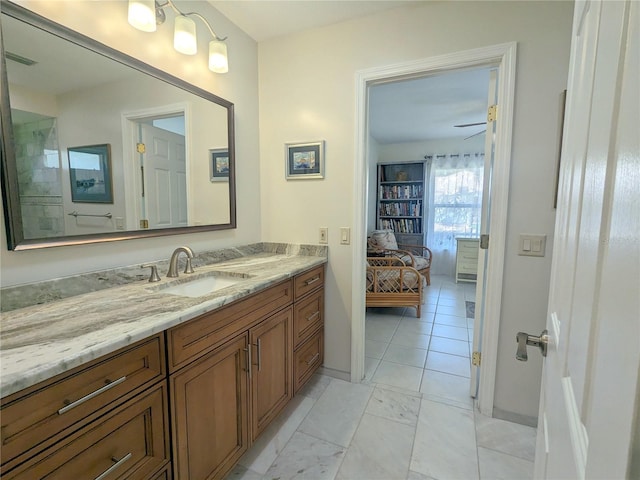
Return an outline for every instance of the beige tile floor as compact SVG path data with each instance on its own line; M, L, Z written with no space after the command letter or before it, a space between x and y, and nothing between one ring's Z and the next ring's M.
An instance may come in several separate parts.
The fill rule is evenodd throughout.
M464 300L474 300L474 284L457 285L447 278L434 276L421 318L416 318L414 309L369 309L366 318L366 376L363 383L355 384L317 374L243 457L227 478L232 479L405 480L532 479L536 429L480 415L474 408L469 393L469 361L474 319L465 318Z

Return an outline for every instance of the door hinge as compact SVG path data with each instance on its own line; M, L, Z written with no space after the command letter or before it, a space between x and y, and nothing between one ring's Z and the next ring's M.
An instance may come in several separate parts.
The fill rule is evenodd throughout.
M481 352L474 351L472 355L472 365L476 366L480 366L481 364Z
M480 248L483 249L488 249L489 243L489 234L481 234L480 237Z
M136 149L138 153L142 154L146 153L146 145L143 143L137 143L136 145Z
M142 220L140 220L140 228L143 229L147 229L149 228L149 224L148 220L144 219Z
M487 120L487 122L494 122L497 118L497 105L492 105L488 107Z

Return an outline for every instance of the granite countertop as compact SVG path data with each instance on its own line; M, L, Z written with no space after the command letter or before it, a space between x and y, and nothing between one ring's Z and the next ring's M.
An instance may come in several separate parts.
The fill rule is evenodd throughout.
M73 296L2 313L0 325L0 396L4 397L80 365L239 299L278 283L304 271L327 262L327 247L296 246L281 244L258 244L261 248L233 249L233 255L203 255L214 263L194 262L195 273L190 275L182 274L176 279L168 279L163 274L161 282L152 283L140 281ZM242 281L236 284L200 297L192 298L164 293L162 287L184 282L212 273L219 272L224 275L243 277Z

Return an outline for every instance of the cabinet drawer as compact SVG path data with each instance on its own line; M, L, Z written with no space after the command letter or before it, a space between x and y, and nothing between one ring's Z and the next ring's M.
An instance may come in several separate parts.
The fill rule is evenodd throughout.
M477 272L477 264L473 264L465 263L466 264L462 264L458 265L458 269L457 269L459 273L469 273L476 274Z
M165 434L168 429L167 397L165 383L160 383L148 393L143 394L72 435L6 475L3 479L45 479L49 480L90 479L100 478L106 480L119 478L136 479L145 479L169 461L169 449L168 438Z
M117 406L138 392L165 377L164 344L163 336L159 335L56 377L3 400L1 411L2 427L1 431L2 445L1 451L3 470L10 468L83 426L100 415Z
M324 264L309 271L296 276L294 281L295 283L294 289L295 293L295 300L299 299L308 293L324 285Z
M465 260L461 262L458 263L458 270L459 272L468 273L477 273L478 267L478 260L471 259L469 260Z
M173 372L216 348L235 335L246 330L263 318L287 305L292 303L293 295L291 279L222 308L203 315L167 331L169 363L169 371Z
M470 253L472 254L475 253L477 258L477 254L479 247L479 242L475 240L473 241L458 241L457 247L459 252Z
M458 252L458 260L456 260L460 263L477 263L478 259L478 251L474 251L476 252Z
M320 330L302 345L294 354L294 393L297 393L312 375L323 363L324 350L323 337L323 331Z
M324 317L324 289L312 294L295 305L293 334L294 336L294 349L307 338L307 337L323 325Z

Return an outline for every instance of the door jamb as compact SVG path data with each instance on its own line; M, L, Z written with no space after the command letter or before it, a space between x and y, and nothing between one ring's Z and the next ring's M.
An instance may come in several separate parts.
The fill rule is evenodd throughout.
M480 370L477 406L482 414L492 417L497 361L498 337L501 313L502 286L506 240L506 230L515 88L517 42L502 44L437 56L405 63L367 69L356 72L356 155L354 165L354 217L352 221L354 232L352 267L351 381L359 384L364 374L365 262L366 249L368 172L367 166L368 118L367 104L368 84L391 81L469 67L498 66L498 97L499 113L496 126L494 177L491 193L492 216L490 221L491 241L487 264L487 284L482 341L483 358Z

